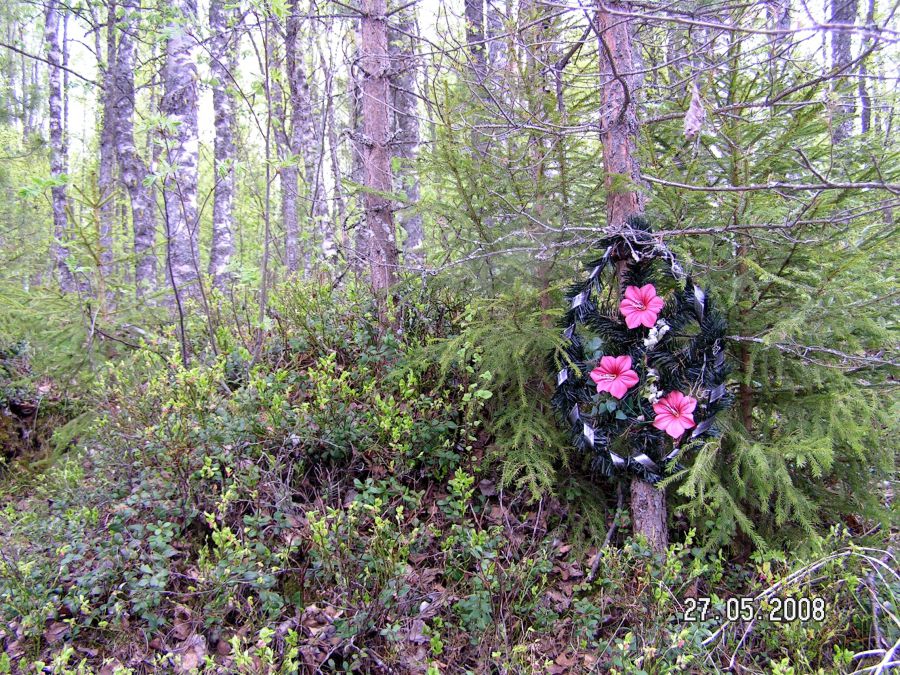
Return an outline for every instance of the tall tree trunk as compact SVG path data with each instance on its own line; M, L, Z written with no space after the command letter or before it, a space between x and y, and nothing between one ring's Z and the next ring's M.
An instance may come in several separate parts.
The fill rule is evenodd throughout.
M482 84L485 72L486 59L485 46L485 33L484 8L485 0L465 0L464 4L466 25L466 39L471 61L471 68L478 84Z
M44 32L49 68L49 117L50 163L51 177L62 183L67 172L67 144L63 132L63 93L61 87L61 68L62 54L59 29L60 25L59 5L57 0L48 0L46 7ZM76 290L75 280L67 261L69 253L66 243L70 237L67 209L67 199L65 183L51 187L51 200L55 240L52 249L60 289L67 293Z
M290 135L291 124L285 94L280 77L272 78L271 91L272 108L271 115L273 121L272 130L275 138L276 150L281 162L279 172L281 204L281 217L284 230L285 265L289 273L295 273L299 268L300 255L299 246L299 194L298 190L299 170L294 158L294 153ZM268 67L271 73L280 68L280 60L273 44L267 44L265 48Z
M63 135L67 144L70 137L69 126L69 55L68 38L69 12L63 12L62 17L62 54L63 80L62 84L63 88ZM36 72L37 63L33 63ZM37 83L37 77L34 82Z
M770 28L780 32L769 39L769 74L770 94L774 93L777 81L785 70L789 63L788 58L791 51L792 43L790 31L791 19L791 0L769 0L767 4L768 19Z
M387 291L395 282L398 257L391 201L384 196L392 190L391 164L389 148L391 129L389 72L390 68L387 34L386 0L364 0L361 21L361 53L360 64L363 78L361 83L363 142L363 163L365 184L367 191L364 197L366 220L370 233L368 256L371 283L379 304L380 316L383 325L387 323Z
M332 229L330 224L324 183L321 179L322 153L323 148L313 112L312 99L302 53L298 52L301 25L303 19L298 0L290 0L290 12L287 20L285 52L288 84L290 89L291 113L291 147L294 154L303 158L306 193L309 208L308 215L317 233L323 257L328 261L336 254Z
M545 67L551 60L549 50L550 41L548 10L547 6L535 0L519 0L519 48L523 54L525 68L522 85L523 105L530 118L542 123L548 122L545 107L545 89L550 90L546 78L549 74ZM529 168L533 184L533 207L535 218L539 223L545 219L548 202L548 169L547 162L549 155L546 145L547 137L541 132L533 129L530 133L529 150ZM547 327L553 325L550 314L551 300L549 292L550 274L550 262L542 256L537 265L536 275L540 294L539 299L542 323ZM540 228L532 224L530 228L535 239L540 242L541 235Z
M862 133L866 133L871 129L872 115L871 96L869 92L869 86L867 81L868 75L868 58L863 58L859 65L859 78L858 89L860 101L860 109L861 129ZM874 26L875 0L869 0L866 15L866 26L870 27ZM864 53L869 47L871 43L871 38L867 35L862 38L860 51Z
M122 181L128 191L131 208L135 264L135 281L137 297L143 297L144 293L155 289L157 280L156 231L156 204L152 187L147 182L151 172L135 146L133 123L135 108L135 93L134 78L136 41L140 18L140 0L123 0L122 4L124 11L116 61L114 110L116 123L116 153L119 163Z
M325 134L328 145L330 168L334 185L333 198L334 205L333 214L333 224L335 236L340 236L345 225L346 207L343 192L343 173L340 162L338 132L335 116L334 87L335 77L333 62L325 57L324 51L319 43L320 66L324 74L325 83L324 96Z
M486 21L488 41L488 61L492 74L496 75L497 72L505 69L508 57L508 40L504 35L504 25L508 15L508 0L486 0Z
M211 0L209 14L210 27L212 35L210 43L210 69L214 80L213 99L215 132L214 149L214 180L212 238L209 267L214 286L224 290L229 277L228 269L233 251L233 233L234 225L233 210L236 151L234 140L235 106L232 91L232 79L237 67L235 18L236 13L233 7L224 0Z
M169 170L164 182L164 199L169 273L176 296L193 295L198 292L199 263L197 201L199 140L198 135L198 100L195 40L188 33L188 29L197 23L197 0L171 0L177 17L168 28L171 33L166 45L166 59L163 77L165 90L160 106L161 110L168 118L168 124L164 133L165 157Z
M112 238L113 223L115 218L115 201L113 197L115 191L116 143L116 124L114 107L116 62L117 58L116 33L116 0L108 0L106 28L106 62L102 71L102 94L103 100L101 126L99 137L99 161L97 177L99 208L98 256L99 262L99 289L103 289L111 271L113 257Z
M644 213L644 200L640 192L640 168L636 155L638 124L636 112L636 98L637 80L631 33L631 22L604 9L627 13L631 6L622 2L598 3L595 24L599 37L601 88L601 132L607 203L607 227L614 229L625 225L628 217ZM645 536L654 550L661 551L667 547L667 517L665 493L646 482L636 478L631 482L631 507L634 532Z
M396 177L397 191L405 195L405 205L398 218L405 235L403 246L404 264L420 268L424 263L424 237L422 217L418 210L420 187L417 168L415 162L418 155L420 138L416 91L416 79L417 67L415 51L416 22L413 7L407 7L397 17L398 32L392 36L390 47L394 73L392 80L396 156L401 160Z
M847 92L847 88L842 84L847 73L841 72L832 82L839 100L844 100L837 106L838 118L833 127L832 137L834 145L838 145L851 136L853 131L853 118L855 111L855 97ZM852 61L852 31L838 28L831 31L831 46L832 68L843 68ZM830 0L831 15L830 22L834 24L855 24L858 12L858 0Z
M353 183L360 185L365 182L364 168L365 146L363 135L362 106L362 90L361 77L358 69L353 69L348 84L348 95L350 102L350 117L351 157L350 178ZM362 274L369 259L369 254L371 230L366 219L365 206L365 195L361 194L362 213L356 227L354 243L354 253L350 263L358 275ZM357 51L353 63L359 63L361 54Z

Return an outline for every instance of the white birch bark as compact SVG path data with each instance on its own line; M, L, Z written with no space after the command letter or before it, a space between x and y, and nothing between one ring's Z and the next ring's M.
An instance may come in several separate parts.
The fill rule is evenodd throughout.
M128 193L131 207L136 291L139 298L156 288L157 276L156 233L157 229L156 206L153 189L148 183L150 169L137 151L134 136L135 87L134 80L136 40L140 21L140 0L123 0L122 4L124 11L120 28L121 32L117 53L115 75L115 94L113 106L116 123L116 153L119 163L122 181Z
M59 3L55 0L48 0L46 7L44 31L49 69L49 115L50 165L51 177L61 182L67 174L67 151L66 142L63 132L63 98L61 72L62 53L59 28L60 24ZM52 250L60 290L67 293L76 290L75 280L67 260L70 253L66 244L69 238L70 226L68 220L66 187L64 183L51 188L51 203L53 219L54 242Z
M335 117L334 85L335 79L335 74L332 61L327 58L321 44L319 46L320 66L324 74L325 83L323 104L325 120L325 134L328 145L328 149L333 186L332 200L334 205L333 211L333 225L335 236L339 236L345 223L346 207L343 192L343 174L339 154L339 134Z
M175 292L180 295L195 295L198 291L199 263L197 202L199 141L198 136L198 96L195 39L189 32L197 23L197 0L171 0L176 17L168 27L170 35L166 45L166 59L163 76L165 92L160 105L161 112L167 116L169 122L163 132L164 158L168 166L164 181L164 204L169 272Z
M214 178L212 241L210 254L209 271L216 288L224 288L229 278L228 269L233 250L235 170L236 150L234 141L235 103L231 90L232 78L237 69L236 31L233 24L237 15L234 8L225 0L211 0L209 18L211 34L210 45L210 67L213 78L213 100L215 131L214 152Z
M281 216L284 230L285 246L285 264L289 273L295 273L300 266L299 229L300 231L298 202L300 197L298 188L299 170L295 160L293 146L291 139L291 120L284 89L281 84L281 78L272 78L271 90L273 129L278 155L281 162L279 173L281 200ZM266 45L269 68L273 72L282 66L275 53L274 45ZM290 25L285 38L286 43L290 38Z
M99 138L99 155L97 176L99 205L99 228L98 239L101 285L110 276L113 258L112 241L112 232L115 215L115 168L116 122L114 109L116 61L116 0L108 0L106 30L106 62L102 70L102 114Z
M323 144L316 124L309 84L302 54L298 49L302 19L298 0L291 0L286 29L285 51L287 76L290 93L291 113L291 146L294 154L302 157L309 219L313 224L319 240L322 254L326 260L332 259L336 253L332 229L330 224L323 180L321 174Z
M837 107L838 117L833 127L832 137L834 145L838 145L852 135L854 126L855 102L855 96L846 90L841 91L841 86L849 77L834 77L833 84L837 89L836 94L840 102ZM852 53L852 31L838 28L831 31L831 45L832 69L844 68L853 60ZM858 0L830 0L831 23L852 25L856 22L858 11ZM841 72L840 76L848 76L849 72Z
M405 205L398 213L398 220L405 234L403 245L404 265L420 268L425 263L423 222L421 214L417 209L420 196L420 187L416 162L419 150L420 135L416 91L417 65L415 51L416 24L413 6L403 9L396 18L398 29L392 36L390 47L393 67L392 92L395 130L394 153L400 160L395 180L395 190L405 196ZM479 47L483 66L483 43Z
M508 62L508 50L509 38L505 36L505 23L509 14L509 0L486 0L486 22L488 38L488 62L492 73L505 70Z

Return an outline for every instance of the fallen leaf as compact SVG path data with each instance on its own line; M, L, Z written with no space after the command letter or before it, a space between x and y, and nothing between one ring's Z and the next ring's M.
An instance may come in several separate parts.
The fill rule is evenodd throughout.
M123 666L119 660L115 658L110 659L112 660L105 660L99 671L99 675L115 675L116 672L122 670Z
M68 632L69 628L67 624L60 622L52 622L43 633L44 637L50 645L60 642L64 634Z
M684 122L684 134L687 139L692 139L701 131L706 118L706 112L701 97L697 82L695 81L692 88L692 95L688 110L685 115Z
M25 651L23 641L20 639L11 642L7 645L6 650L7 655L12 659L19 659L24 655Z
M207 651L206 640L202 635L194 634L178 648L181 654L178 666L180 672L188 673L199 668L200 664L204 661Z
M417 644L426 643L430 641L430 638L425 635L424 632L425 624L423 620L419 619L414 619L411 625L407 636L407 640L412 643Z
M479 489L482 495L487 497L494 496L498 493L494 482L488 479L484 479L479 482Z
M192 631L191 611L186 607L182 605L178 605L175 609L175 613L172 633L175 638L180 641L186 640Z

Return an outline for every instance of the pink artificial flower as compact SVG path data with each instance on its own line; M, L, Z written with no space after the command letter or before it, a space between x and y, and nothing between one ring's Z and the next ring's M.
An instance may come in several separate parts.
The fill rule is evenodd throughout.
M638 374L632 369L632 358L626 355L617 357L604 356L597 367L590 372L591 379L596 383L598 392L609 392L613 397L620 399L624 397L628 390L639 382Z
M681 437L685 430L696 427L692 412L696 409L697 400L678 391L673 391L653 405L656 416L653 423L654 427L664 431L675 440Z
M642 325L649 328L654 326L664 305L664 301L656 295L656 289L651 283L642 287L628 286L625 291L625 297L620 304L619 310L625 317L626 324L630 330Z

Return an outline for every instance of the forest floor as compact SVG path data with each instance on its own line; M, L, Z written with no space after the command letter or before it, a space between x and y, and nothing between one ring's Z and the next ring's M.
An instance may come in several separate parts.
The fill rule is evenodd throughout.
M896 532L863 521L835 527L803 552L755 551L738 538L730 550L705 548L678 512L671 515L672 545L661 555L630 536L629 518L589 473L567 472L551 495L507 485L484 422L486 393L479 378L442 381L400 365L396 347L348 332L323 339L297 335L271 343L251 367L242 348L186 367L153 344L112 366L81 403L55 399L46 381L41 405L30 419L28 444L0 468L0 673L464 673L804 673L873 672L895 661L898 642ZM23 433L7 413L5 450Z
M297 479L295 492L273 511L244 512L242 529L230 530L210 514L192 518L176 507L177 495L158 493L160 482L131 474L122 490L119 454L97 447L70 452L45 471L3 485L0 537L3 569L0 672L104 673L479 672L552 673L612 672L627 673L716 672L734 662L745 672L809 673L854 672L863 664L854 655L880 636L865 634L868 614L897 593L891 577L885 551L861 549L846 541L830 541L831 551L808 564L775 556L739 562L705 554L687 541L674 545L664 559L631 539L599 552L577 533L578 519L558 497L530 505L524 496L501 492L492 480L460 470L450 480L413 484L354 471L315 470ZM821 616L781 623L771 616L775 600L823 598ZM727 622L732 597L752 597L756 620ZM690 599L713 598L706 617ZM599 554L598 578L587 578Z

